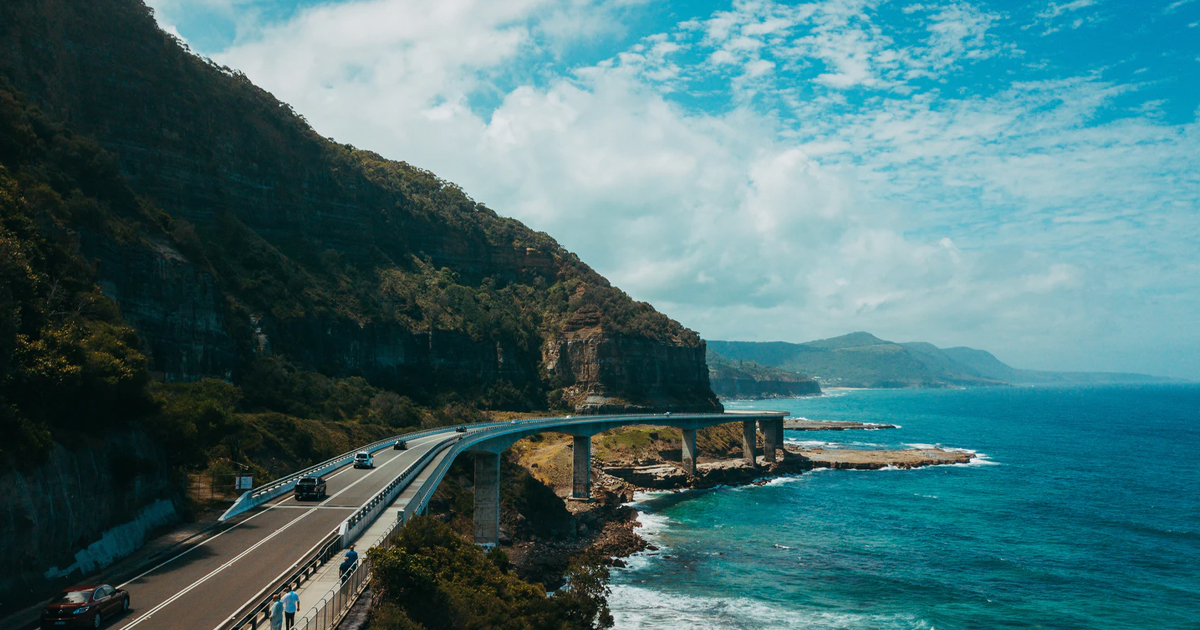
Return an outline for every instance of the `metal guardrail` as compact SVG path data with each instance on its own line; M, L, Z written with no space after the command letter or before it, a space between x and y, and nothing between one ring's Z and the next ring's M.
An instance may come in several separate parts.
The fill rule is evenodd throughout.
M343 522L339 529L343 539L343 544L347 544L358 537L362 531L371 525L382 511L395 500L397 496L407 488L415 477L419 475L429 461L451 445L450 441L444 441L425 453L415 462L409 466L391 482L377 493Z
M419 475L429 460L451 445L448 440L435 446L405 468L400 474L331 532L325 544L311 556L298 562L299 568L277 583L272 590L256 605L229 627L234 629L257 628L260 623L268 623L273 596L284 591L288 585L298 585L306 581L326 562L344 548L375 520L382 511ZM414 437L421 437L446 431L438 430L423 433ZM396 526L394 522L384 536L388 538ZM346 585L344 581L331 592L341 590ZM393 439L386 444L393 444Z
M256 628L260 622L266 622L273 595L282 591L287 585L305 581L320 567L374 522L382 511L421 474L427 463L448 448L451 452L439 462L430 477L418 490L375 546L391 547L390 538L395 529L426 509L428 501L459 454L480 442L512 433L542 428L549 429L605 422L653 421L669 423L673 420L707 420L726 419L731 416L784 417L788 412L764 411L741 411L718 414L637 414L614 416L586 416L472 424L458 441L445 440L424 454L344 521L321 549L285 579L252 610L230 628ZM293 626L297 630L334 630L369 583L372 565L364 553L350 574L340 577L338 585L331 589ZM363 450L377 451L391 445L398 439L409 440L436 434L455 432L455 428L445 427L385 439L262 486L245 494L262 497L275 492L270 498L259 500L255 506L289 490L299 478L339 462L333 469L349 463L354 454ZM513 429L492 435L479 436L501 426Z
M332 588L321 597L318 605L311 608L294 626L294 630L333 630L346 615L370 582L372 571L372 563L368 554L363 554L358 564L349 575L341 577L338 585ZM374 547L388 548L392 546L391 537L395 530L404 523L407 519L396 519L384 533ZM446 443L434 450L439 453L450 444Z
M240 496L231 507L219 517L218 521L224 521L236 515L254 508L292 490L299 479L311 475L320 476L351 463L355 454L364 450L374 453L384 449L400 439L411 440L447 431L446 427L398 435L383 439L347 452L325 461L272 481L247 491Z
M230 626L230 628L257 628L260 623L269 624L269 613L274 595L284 592L289 585L298 585L310 579L322 565L337 554L343 547L343 540L336 531L329 534L324 544L306 559L298 562L299 567L285 578L276 583L270 593L267 593L262 601Z

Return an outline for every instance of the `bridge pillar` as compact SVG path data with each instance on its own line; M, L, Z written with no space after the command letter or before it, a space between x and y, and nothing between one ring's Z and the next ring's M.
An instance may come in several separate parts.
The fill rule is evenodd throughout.
M572 498L578 500L590 500L591 444L591 437L575 435L573 443L573 461Z
M757 435L754 420L742 421L743 429L743 443L742 447L744 460L751 466L756 466L756 447Z
M694 477L696 474L697 449L696 444L696 429L682 429L682 463L685 471L689 477Z
M773 420L760 420L760 428L764 437L764 460L769 463L774 463L776 460L776 452L778 435L775 429L775 424Z
M499 539L500 477L500 454L476 452L474 456L474 540L477 545L492 546L497 544Z
M783 418L778 418L772 421L776 432L776 447L781 450L783 450L785 445L784 436L784 422Z

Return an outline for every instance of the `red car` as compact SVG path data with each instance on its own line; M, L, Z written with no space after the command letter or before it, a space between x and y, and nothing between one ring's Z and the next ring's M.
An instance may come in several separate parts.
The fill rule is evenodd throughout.
M128 592L105 584L78 585L65 590L54 600L43 608L41 616L41 628L79 628L84 627L99 628L103 620L121 614L129 609L130 599Z

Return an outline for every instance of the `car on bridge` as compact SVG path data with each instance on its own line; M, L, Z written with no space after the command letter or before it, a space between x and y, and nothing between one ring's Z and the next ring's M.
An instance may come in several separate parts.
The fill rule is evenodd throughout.
M327 497L327 484L325 480L318 476L308 476L300 479L297 483L294 490L294 497L297 501L308 499L319 500Z
M360 468L374 468L374 461L372 455L366 451L361 451L356 454L354 458L353 467L357 469Z
M104 584L85 584L66 589L42 609L40 627L44 629L55 628L100 628L103 620L122 614L130 608L130 597L127 591Z
M407 450L408 446L406 440L398 440L394 443L393 448L395 450Z

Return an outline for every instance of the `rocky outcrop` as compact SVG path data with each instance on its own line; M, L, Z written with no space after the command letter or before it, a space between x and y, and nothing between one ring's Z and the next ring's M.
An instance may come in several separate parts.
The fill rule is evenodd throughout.
M173 503L177 490L162 449L142 433L124 432L84 444L74 450L57 445L46 462L33 470L8 472L0 476L0 488L4 488L4 501L0 503L0 540L6 541L0 548L0 617L12 607L43 594L50 588L97 570L137 548L148 529L176 519Z
M706 411L720 411L724 409L710 390L703 341L697 346L667 345L649 340L609 334L598 326L571 331L564 337L548 341L543 348L543 364L552 382L568 383L562 390L564 399L580 413L619 413L651 410Z
M819 384L813 380L781 380L727 377L722 378L712 378L710 382L713 390L721 399L752 399L793 398L802 396L819 395L821 391Z
M121 243L82 242L85 253L99 261L99 282L143 338L155 370L166 380L190 380L205 376L235 379L255 352L273 351L304 369L332 375L360 375L377 384L434 399L441 394L508 383L534 407L556 390L579 411L630 409L720 409L705 374L704 347L693 332L629 298L548 237L495 213L430 172L331 141L240 73L197 58L156 26L152 12L140 0L24 0L0 3L0 79L74 133L91 137L113 156L112 175L127 183L139 202L111 210L129 221ZM604 332L578 332L562 325L578 312L595 312ZM383 291L387 273L396 276L392 294Z
M123 318L138 330L144 344L144 350L153 362L151 369L160 379L170 381L188 381L207 376L230 378L237 365L236 345L229 332L233 324L227 320L225 301L213 276L199 269L164 238L121 242L82 231L79 245L83 255L98 263L101 290L120 305ZM250 322L243 322L241 328L247 328Z
M816 380L802 374L745 360L732 360L709 350L706 357L709 370L709 378L713 391L722 399L752 399L787 398L821 394L821 388Z

